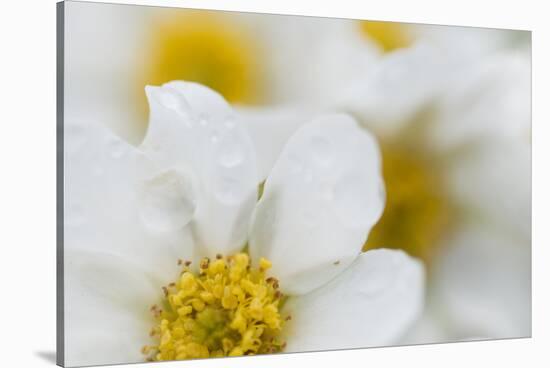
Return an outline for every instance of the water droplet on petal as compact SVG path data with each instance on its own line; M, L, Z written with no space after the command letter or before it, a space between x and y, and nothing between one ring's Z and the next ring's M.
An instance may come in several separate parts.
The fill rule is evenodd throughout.
M180 105L177 96L176 96L171 93L164 91L158 96L162 105L170 109L176 110L179 106Z
M160 92L159 96L159 100L162 105L167 108L176 112L181 115L187 115L187 105L183 97L179 96L177 92L171 91L165 89Z
M231 118L227 118L229 119L225 120L224 124L227 129L231 129L234 128L235 124L234 120Z
M207 117L203 114L200 114L198 117L198 121L200 126L204 127L208 125L208 121Z
M222 166L227 168L231 168L240 165L244 160L244 153L243 149L237 140L229 136L223 140L222 144L218 153L218 163Z
M234 204L239 202L245 196L246 190L243 186L241 182L237 179L228 176L220 178L217 184L215 192L216 197L223 203L228 204Z
M215 144L219 141L219 137L217 133L212 133L210 137L211 142Z
M152 178L144 182L140 192L139 203L139 212L143 223L150 229L156 231L171 231L176 230L184 226L190 222L196 209L196 201L195 178L193 174L189 171L171 169L160 173Z
M336 185L334 189L334 203L336 212L342 221L352 227L362 227L366 226L372 217L371 212L375 208L369 203L368 192L369 183L365 177L354 175L349 175L341 178Z
M320 136L313 136L310 143L313 158L316 163L322 166L327 166L331 164L332 160L332 146L328 138Z

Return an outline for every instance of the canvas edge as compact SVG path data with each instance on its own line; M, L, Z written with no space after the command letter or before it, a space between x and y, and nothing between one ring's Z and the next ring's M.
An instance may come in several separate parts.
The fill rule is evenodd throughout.
M57 44L56 51L56 245L56 301L57 305L56 312L56 364L60 366L64 366L65 360L64 327L65 323L64 318L64 78L64 48L65 44L64 40L65 22L65 2L56 2L56 40Z

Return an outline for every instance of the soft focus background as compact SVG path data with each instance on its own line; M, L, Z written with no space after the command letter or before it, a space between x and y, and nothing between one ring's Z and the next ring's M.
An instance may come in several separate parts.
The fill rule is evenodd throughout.
M428 271L428 290L425 314L402 343L419 343L531 336L531 67L530 32L256 14L187 10L102 4L69 3L66 29L65 112L68 117L82 117L101 121L131 143L138 144L146 131L148 110L143 87L178 79L197 81L218 91L247 117L262 114L272 117L261 126L246 122L261 154L264 140L281 140L314 114L330 111L346 111L378 136L382 151L387 200L384 216L371 233L363 249L383 247L401 248L425 261Z

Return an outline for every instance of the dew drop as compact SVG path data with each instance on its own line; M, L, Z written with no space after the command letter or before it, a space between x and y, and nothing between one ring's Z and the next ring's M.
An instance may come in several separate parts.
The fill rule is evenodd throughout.
M330 142L327 138L320 136L315 136L311 138L310 146L313 158L317 164L323 166L327 166L331 164L332 160L332 146Z
M233 119L231 118L229 118L225 120L224 124L227 129L231 129L235 127L235 123Z
M218 163L225 168L229 168L236 167L244 161L244 152L241 146L237 140L229 136L223 140L222 144L218 153Z
M334 189L334 202L336 213L344 223L354 227L362 227L367 226L370 220L373 216L370 212L376 209L369 202L368 193L369 183L365 177L358 175L349 175L341 178L336 185Z
M228 176L220 178L215 191L215 195L222 203L229 204L234 204L239 202L244 197L245 193L245 189L242 184L239 180Z
M208 125L208 121L207 117L203 114L200 114L198 117L198 121L200 126L204 127Z
M215 144L219 141L219 137L217 133L212 133L210 137L211 142Z
M166 91L162 91L162 93L160 93L159 97L161 104L167 108L174 110L178 110L181 109L181 104L177 96L176 96L172 93Z
M177 230L190 222L196 209L196 192L195 187L196 181L194 175L189 171L185 171L172 169L160 173L143 183L139 197L139 211L142 222L151 230L160 232Z

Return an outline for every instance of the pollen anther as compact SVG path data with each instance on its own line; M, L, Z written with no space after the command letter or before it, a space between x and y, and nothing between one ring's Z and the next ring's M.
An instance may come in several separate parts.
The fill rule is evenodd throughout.
M206 257L201 261L198 275L191 272L188 267L190 262L179 261L178 264L186 267L177 281L163 288L165 295L162 309L155 305L150 310L158 324L150 331L150 335L157 343L143 347L142 352L150 361L173 360L226 356L236 356L280 352L286 344L278 338L285 321L279 312L282 295L278 289L278 280L273 277L266 277L265 272L272 266L268 260L261 258L257 267L251 267L249 256L243 252L229 257L218 255L212 261Z

